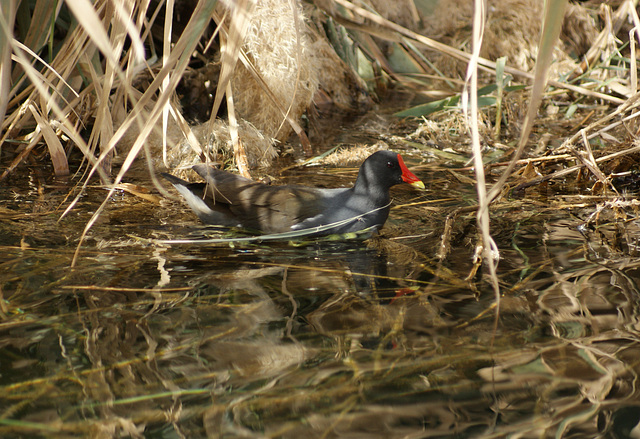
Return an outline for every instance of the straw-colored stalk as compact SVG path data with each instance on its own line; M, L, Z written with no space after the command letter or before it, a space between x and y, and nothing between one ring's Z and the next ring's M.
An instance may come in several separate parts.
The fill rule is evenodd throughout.
M474 158L478 199L477 221L482 237L482 246L476 250L476 257L481 257L488 265L491 281L496 297L496 304L499 305L500 296L500 291L496 272L499 255L498 249L490 234L490 223L489 208L490 204L501 192L517 163L526 145L547 83L547 74L552 61L554 48L558 40L561 29L566 4L566 0L550 0L546 5L538 59L536 63L536 72L527 114L524 121L518 147L511 161L496 184L487 193L478 122L477 85L478 65L484 19L484 0L476 0L473 25L473 49L467 71L467 80L469 84L469 93L463 95L463 102L468 99L469 105L469 116ZM499 306L495 309L499 312Z
M81 236L71 265L74 266L77 260L80 247L87 233L104 209L126 172L145 145L145 141L160 119L164 109L188 64L190 57L199 41L198 36L202 34L208 23L215 4L206 0L200 0L194 12L183 33L177 42L166 63L138 100L133 92L129 95L136 103L122 125L118 128L104 148L97 162L97 165L111 153L120 139L133 123L138 123L140 127L139 134L127 155L119 172L110 188L108 195L87 224ZM149 112L146 107L152 102L157 92L170 72L171 74L168 86L155 102ZM97 166L94 166L89 175L93 173ZM143 124L141 118L143 114L145 115Z
M475 258L480 259L488 265L491 283L496 297L496 305L499 305L500 295L500 290L497 275L497 267L499 259L499 251L496 244L490 234L490 227L489 206L490 200L487 196L487 192L478 121L478 61L482 44L482 37L485 19L485 0L475 0L475 6L473 24L473 48L467 71L468 93L463 93L463 108L466 108L469 119L474 157L474 166L476 177L476 184L478 200L478 208L477 217L478 225L482 238L482 245L476 249ZM497 311L500 306L496 306Z

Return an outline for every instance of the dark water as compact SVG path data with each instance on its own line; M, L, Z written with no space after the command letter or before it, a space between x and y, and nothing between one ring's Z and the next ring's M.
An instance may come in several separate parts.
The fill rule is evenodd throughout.
M83 242L75 268L70 267L83 228L108 192L91 186L71 213L59 220L74 191L72 183L49 181L30 169L0 187L0 437L149 437L153 438L240 437L317 438L640 437L638 313L640 268L637 222L632 204L605 204L612 199L557 196L550 188L498 202L492 215L493 235L501 250L499 318L496 323L496 298L482 266L474 274L472 257L478 241L472 209L453 216L448 254L437 260L447 216L474 203L475 188L430 164L418 168L419 156L407 159L428 187L422 194L400 188L393 191L396 207L380 238L363 241L189 245L162 244L158 240L226 234L201 226L180 202L163 201L160 206L125 192L117 192Z

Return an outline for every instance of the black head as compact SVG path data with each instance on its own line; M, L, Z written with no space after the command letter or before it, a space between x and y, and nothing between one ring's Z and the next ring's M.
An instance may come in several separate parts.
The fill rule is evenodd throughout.
M424 185L405 165L400 154L391 151L383 150L376 152L367 158L363 163L360 168L359 174L356 182L356 186L360 186L382 190L386 190L395 185L403 183L408 183L416 187L424 189Z

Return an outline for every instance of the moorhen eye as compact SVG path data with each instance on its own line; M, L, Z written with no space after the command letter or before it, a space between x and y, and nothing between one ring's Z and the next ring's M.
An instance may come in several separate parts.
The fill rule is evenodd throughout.
M395 165L391 162L387 162L387 167L389 168L393 168L394 166Z

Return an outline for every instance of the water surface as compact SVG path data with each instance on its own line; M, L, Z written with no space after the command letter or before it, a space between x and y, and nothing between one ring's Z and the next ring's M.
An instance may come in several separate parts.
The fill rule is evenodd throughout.
M76 267L69 268L85 225L107 194L103 188L91 186L70 214L59 220L75 182L51 181L29 168L0 187L0 436L5 437L307 437L454 438L477 437L631 437L640 417L637 386L640 352L638 341L638 226L632 204L612 205L607 197L578 200L580 193L559 195L552 187L506 197L492 212L493 235L501 251L499 316L496 321L496 298L482 266L474 270L473 256L477 242L473 208L476 188L445 170L451 163L435 163L418 154L406 154L407 161L428 187L422 194L403 188L393 189L395 208L381 235L368 240L178 245L158 242L169 239L238 236L199 224L180 201L151 202L122 191L115 194L81 246ZM291 171L292 180L306 174L314 185L342 183L327 168ZM445 230L450 231L445 258L437 259ZM142 178L133 182L151 188ZM448 215L453 228L445 228Z

